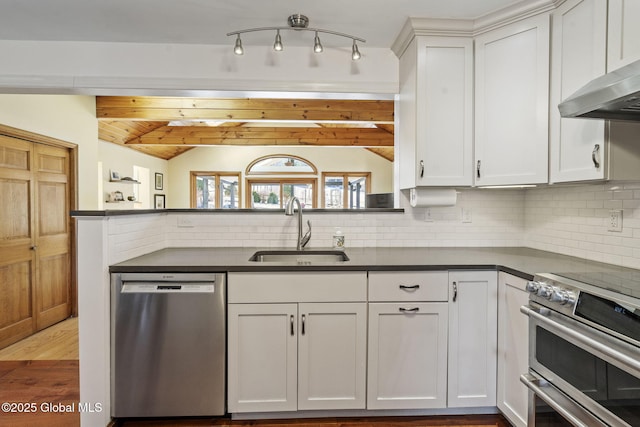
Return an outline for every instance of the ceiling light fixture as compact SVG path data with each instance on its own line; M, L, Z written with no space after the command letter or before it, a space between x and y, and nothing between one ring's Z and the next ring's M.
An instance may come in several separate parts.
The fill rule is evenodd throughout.
M288 17L288 26L251 28L229 32L227 36L237 35L234 47L234 53L237 55L243 55L244 51L240 35L248 32L269 31L276 31L275 40L273 47L274 51L283 51L283 46L280 31L283 30L306 31L311 31L315 32L313 49L315 53L320 53L324 50L318 33L324 33L347 38L352 40L352 60L357 60L362 58L356 42L366 43L366 40L352 35L324 29L316 28L308 28L309 20L305 15L295 14Z

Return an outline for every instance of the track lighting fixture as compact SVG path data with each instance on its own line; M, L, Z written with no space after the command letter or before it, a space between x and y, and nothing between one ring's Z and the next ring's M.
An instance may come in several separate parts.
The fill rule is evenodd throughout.
M357 60L362 58L357 45L357 41L365 44L366 40L348 34L317 28L308 28L309 20L305 15L295 14L288 17L288 26L274 27L267 27L253 28L228 32L227 36L237 35L234 47L234 53L237 55L243 55L244 51L240 35L248 32L269 31L276 31L275 39L273 47L274 51L283 51L283 45L280 33L281 30L308 31L314 31L314 40L313 49L315 53L319 53L323 52L323 46L320 40L318 33L322 33L334 35L346 38L352 39L352 60Z

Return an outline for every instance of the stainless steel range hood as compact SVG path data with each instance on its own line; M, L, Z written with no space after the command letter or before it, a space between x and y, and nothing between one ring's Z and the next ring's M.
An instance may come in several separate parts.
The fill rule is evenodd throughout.
M593 80L558 105L559 110L562 117L572 117L595 118L634 121L640 121L640 60L604 75Z

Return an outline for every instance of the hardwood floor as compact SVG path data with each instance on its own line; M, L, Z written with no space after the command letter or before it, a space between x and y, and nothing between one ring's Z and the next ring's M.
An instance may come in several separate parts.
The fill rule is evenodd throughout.
M78 360L79 356L78 339L78 321L77 317L73 317L56 324L22 340L5 348L0 350L0 361L33 360Z
M9 402L17 412L0 411L0 426L21 427L75 427L80 425L79 403L79 375L77 318L72 318L51 327L7 348L0 350L0 403ZM509 427L509 423L500 415L476 415L472 416L339 418L245 421L234 421L227 418L203 418L136 420L121 420L111 423L113 427L134 427L163 426L188 427L216 426L241 427L450 427ZM26 413L25 408L34 410Z
M420 417L382 417L360 418L333 418L311 419L275 420L245 421L234 421L227 419L213 419L209 418L181 420L174 419L170 420L137 420L119 421L114 423L114 427L136 427L159 426L191 427L214 426L243 427L445 427L510 427L509 423L500 415L470 415L468 416L442 416Z

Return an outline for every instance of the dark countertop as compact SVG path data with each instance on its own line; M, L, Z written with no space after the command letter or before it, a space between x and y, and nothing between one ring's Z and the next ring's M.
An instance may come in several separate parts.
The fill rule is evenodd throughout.
M535 273L550 272L604 272L637 271L616 266L534 249L513 247L451 248L347 248L345 251L351 260L346 262L320 263L305 265L296 265L289 263L267 262L263 263L248 261L253 253L268 248L225 248L167 248L110 266L110 272L199 272L278 271L385 270L448 270L465 269L482 270L486 269L503 271L530 280Z

